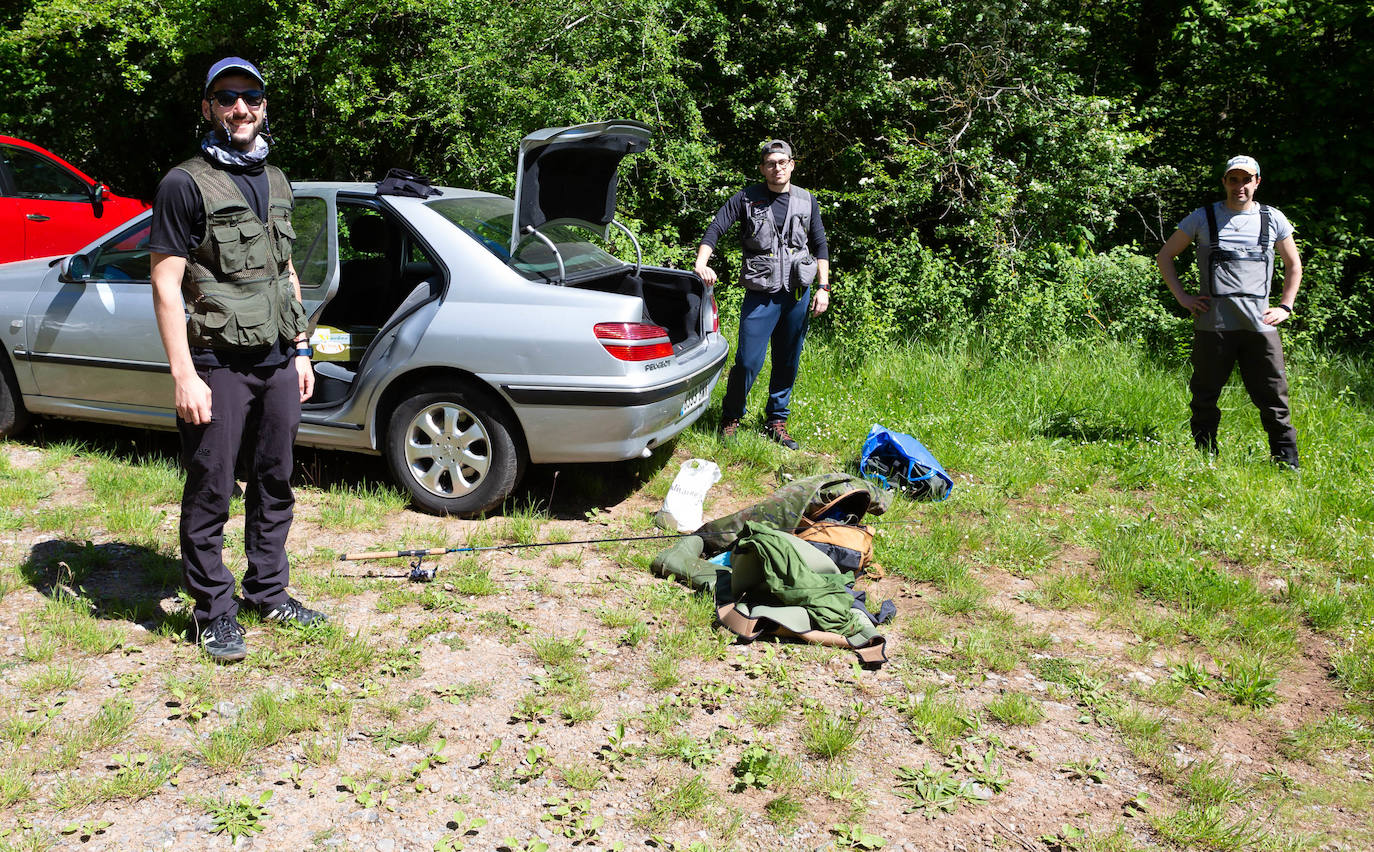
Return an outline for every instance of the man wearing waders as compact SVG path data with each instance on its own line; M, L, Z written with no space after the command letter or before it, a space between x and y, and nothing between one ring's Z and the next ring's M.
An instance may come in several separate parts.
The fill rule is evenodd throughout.
M1155 258L1164 279L1176 300L1194 316L1191 391L1191 430L1197 448L1216 453L1220 415L1217 399L1237 362L1246 391L1258 409L1274 461L1297 470L1299 463L1295 431L1291 423L1283 352L1277 326L1291 316L1303 273L1290 222L1278 209L1257 203L1254 197L1261 181L1259 163L1249 156L1235 156L1225 164L1223 179L1225 200L1194 211L1183 220ZM1199 295L1185 293L1175 267L1175 259L1193 240L1198 242ZM1278 305L1269 305L1275 251L1284 261L1283 288Z
M714 285L718 276L707 263L720 237L736 220L740 220L743 254L739 281L747 289L741 309L738 343L723 402L721 433L728 438L736 434L745 413L747 396L762 367L771 341L772 362L765 416L765 435L790 450L799 447L786 428L791 391L796 377L809 317L823 313L829 305L828 248L818 206L810 192L790 184L795 161L789 143L774 139L762 145L760 170L766 182L749 186L732 196L714 217L699 246L693 270L709 285Z
M265 162L268 153L265 80L258 68L240 57L228 57L212 65L202 90L201 114L210 125L198 155L172 169L157 188L149 243L152 287L158 328L170 363L186 478L181 507L180 534L184 581L194 603L192 632L207 656L221 663L245 658L244 629L238 624L234 576L222 560L223 533L235 484L235 464L242 444L248 469L244 500L245 571L242 583L243 603L265 620L306 626L326 619L288 595L289 563L285 547L295 504L289 480L302 403L311 396L314 384L305 312L292 259L292 189L281 171Z

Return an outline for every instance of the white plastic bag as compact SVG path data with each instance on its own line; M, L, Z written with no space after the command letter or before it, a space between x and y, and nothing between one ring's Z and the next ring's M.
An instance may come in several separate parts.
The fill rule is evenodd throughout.
M713 462L702 459L691 459L684 463L674 480L662 508L656 515L656 524L665 529L673 529L679 532L689 532L702 526L704 499L711 486L722 478L720 468Z

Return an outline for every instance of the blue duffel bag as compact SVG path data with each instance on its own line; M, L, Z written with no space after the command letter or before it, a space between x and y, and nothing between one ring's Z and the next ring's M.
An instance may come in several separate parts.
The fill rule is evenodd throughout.
M875 423L864 441L859 462L860 475L879 482L886 488L897 488L913 499L944 500L953 488L953 480L925 446L913 436L889 430Z

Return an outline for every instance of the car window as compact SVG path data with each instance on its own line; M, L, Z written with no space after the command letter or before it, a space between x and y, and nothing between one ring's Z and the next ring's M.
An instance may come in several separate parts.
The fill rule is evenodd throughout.
M88 202L90 197L87 185L73 174L48 159L27 150L1 145L0 149L11 172L18 197L33 199Z
M324 283L329 267L327 227L327 206L324 199L315 197L297 197L291 220L296 236L292 251L293 263L303 288L316 288Z
M145 281L150 280L150 261L148 247L151 225L150 217L139 224L122 232L101 244L92 257L90 279Z
M489 251L529 280L554 280L558 274L557 258L543 242L534 237L528 237L518 247L513 262L508 251L513 215L514 201L499 197L466 198L438 199L427 204L484 246ZM586 273L624 267L623 262L590 241L594 235L585 229L571 224L546 224L539 231L556 245L568 276L573 277Z

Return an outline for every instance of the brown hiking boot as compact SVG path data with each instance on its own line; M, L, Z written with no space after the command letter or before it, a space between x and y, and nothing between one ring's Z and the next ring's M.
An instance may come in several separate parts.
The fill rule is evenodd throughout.
M786 421L782 420L773 420L766 424L766 434L768 438L790 450L794 450L798 449L798 444L789 433L786 427Z
M727 439L735 437L739 429L741 422L739 418L723 419L719 429L721 437Z

